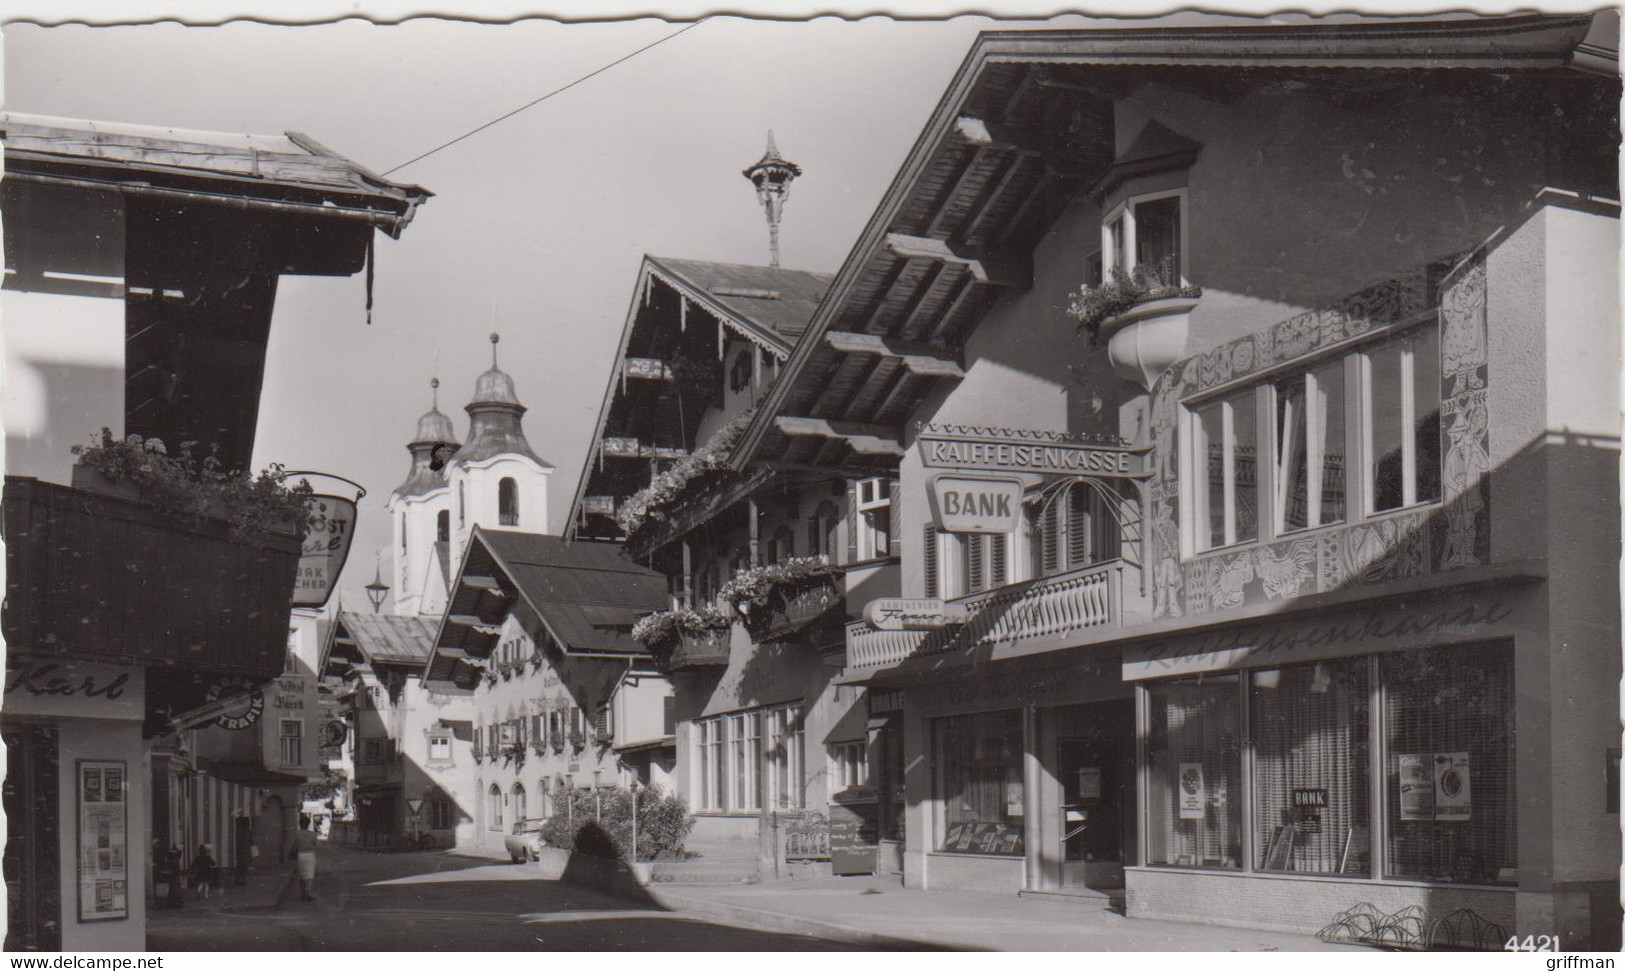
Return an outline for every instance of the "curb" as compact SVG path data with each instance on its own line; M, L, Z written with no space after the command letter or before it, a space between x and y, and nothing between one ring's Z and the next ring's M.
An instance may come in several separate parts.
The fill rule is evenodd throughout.
M937 943L881 934L841 924L673 893L651 886L643 888L655 903L672 911L698 914L720 918L768 930L808 936L880 950L977 950L973 948L949 948Z

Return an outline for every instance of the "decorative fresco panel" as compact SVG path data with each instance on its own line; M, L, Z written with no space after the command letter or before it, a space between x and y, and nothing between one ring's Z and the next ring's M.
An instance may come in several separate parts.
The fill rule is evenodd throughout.
M1488 384L1486 291L1482 254L1464 260L1446 277L1447 264L1433 264L1357 292L1329 307L1308 311L1170 366L1153 391L1151 407L1152 459L1149 489L1153 616L1176 617L1418 576L1483 563L1488 559L1487 484L1482 480L1489 464L1486 393ZM1180 561L1177 429L1181 401L1194 394L1312 354L1439 306L1441 326L1444 512L1403 514L1237 550L1223 551Z

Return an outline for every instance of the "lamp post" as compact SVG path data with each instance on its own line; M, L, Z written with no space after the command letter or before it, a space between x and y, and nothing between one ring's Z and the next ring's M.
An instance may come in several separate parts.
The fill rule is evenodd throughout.
M373 581L365 586L367 596L373 607L375 614L378 613L391 588L381 580L381 571L378 554L375 553L375 577Z

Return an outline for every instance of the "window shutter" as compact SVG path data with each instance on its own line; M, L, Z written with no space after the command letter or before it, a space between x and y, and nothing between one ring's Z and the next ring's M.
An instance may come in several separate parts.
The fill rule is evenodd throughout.
M889 521L889 555L898 558L902 557L904 541L902 528L904 521L900 512L900 504L901 496L898 479L891 479L888 484L888 489L890 498Z
M858 501L856 482L848 481L846 487L846 493L847 529L845 562L849 563L857 561L858 556L858 535L860 514L858 510Z
M539 746L544 743L543 724L543 717L539 714L531 715L531 725L530 730L531 736L530 741L532 745Z
M473 753L476 758L482 758L484 754L483 735L483 731L477 729L474 734L473 741Z
M989 537L990 543L990 587L1000 587L1006 585L1009 581L1007 541L1007 536L1003 534L996 534Z
M928 599L937 597L941 588L938 565L937 531L932 524L925 524L922 533L922 561L924 576L924 594Z
M676 722L675 697L669 695L663 698L662 729L663 735L675 735Z
M1077 567L1092 562L1092 547L1093 521L1091 506L1092 489L1081 483L1069 487L1067 499L1068 506L1067 515L1068 524L1067 537L1067 561L1069 567Z
M981 534L971 534L963 537L962 542L966 567L965 573L968 592L977 592L986 589L986 579L985 558L986 536Z
M1043 574L1047 575L1057 572L1060 568L1060 556L1059 515L1058 502L1052 500L1046 508L1039 524L1040 567Z
M598 709L596 715L595 734L601 738L607 736L608 732L609 718L609 710L607 706Z

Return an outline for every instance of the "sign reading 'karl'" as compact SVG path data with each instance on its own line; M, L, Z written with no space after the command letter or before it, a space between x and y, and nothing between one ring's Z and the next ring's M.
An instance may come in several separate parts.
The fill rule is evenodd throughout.
M1018 439L953 437L923 432L918 439L924 466L934 468L1093 476L1105 478L1145 478L1147 472L1145 454L1119 446L1058 441L1037 441Z
M928 491L934 518L939 529L956 533L1008 534L1018 529L1023 489L1019 480L991 477L974 477L943 474L932 478Z

